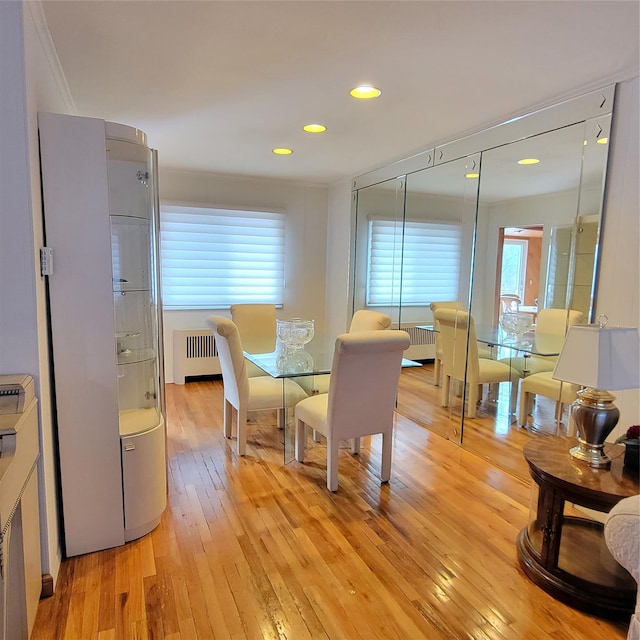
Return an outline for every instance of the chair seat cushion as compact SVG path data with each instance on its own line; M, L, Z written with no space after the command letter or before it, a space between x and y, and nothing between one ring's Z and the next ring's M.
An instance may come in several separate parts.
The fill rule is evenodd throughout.
M518 356L511 358L503 358L499 360L511 366L518 374L519 377L525 377L524 371L527 370L527 375L531 375L542 372L553 371L555 364L555 359L534 356L526 357Z
M502 362L489 359L479 358L479 377L478 382L484 384L496 382L502 382L509 379L515 379L518 377L516 372L512 372L511 368L506 364Z
M580 386L565 382L561 385L560 381L552 379L552 371L531 374L521 380L521 392L526 393L539 394L557 401L564 403L569 403L575 400Z
M310 426L324 435L327 435L328 428L327 421L328 394L319 394L307 398L299 402L295 408L295 418Z
M268 409L282 408L283 380L279 379L275 379L268 376L262 376L249 379L250 390L248 406L248 411ZM292 380L286 379L284 382L286 391L285 398L288 406L292 406L308 396L304 390Z

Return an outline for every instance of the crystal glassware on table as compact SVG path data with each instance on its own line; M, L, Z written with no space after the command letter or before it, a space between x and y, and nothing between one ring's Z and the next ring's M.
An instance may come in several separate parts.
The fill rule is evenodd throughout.
M306 320L299 318L288 320L277 319L276 324L276 333L280 346L276 362L276 366L281 373L305 373L313 370L313 358L305 349L305 345L314 338L314 320Z
M515 312L504 312L500 319L500 326L514 341L521 342L524 336L532 327L532 319L531 314Z

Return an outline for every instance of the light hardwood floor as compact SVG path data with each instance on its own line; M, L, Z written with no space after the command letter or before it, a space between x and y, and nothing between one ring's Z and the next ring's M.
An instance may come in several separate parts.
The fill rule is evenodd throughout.
M563 605L531 583L518 567L514 538L528 520L529 484L398 415L391 483L379 485L380 437L366 438L359 458L341 449L338 493L326 490L324 446L310 446L306 463L283 465L281 438L273 412L256 413L251 419L246 458L238 459L221 431L221 382L167 385L169 505L158 528L147 536L121 547L64 561L54 596L40 603L32 640L218 639L360 640L519 639L623 640L627 626L602 620Z

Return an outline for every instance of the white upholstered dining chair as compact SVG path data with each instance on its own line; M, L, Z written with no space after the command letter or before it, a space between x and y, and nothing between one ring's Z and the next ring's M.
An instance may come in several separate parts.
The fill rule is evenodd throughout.
M349 329L349 333L356 333L365 331L382 330L386 330L391 326L392 320L389 315L381 312L361 309L356 311L352 318ZM315 394L328 392L330 375L318 375L307 379L302 378L299 383L309 392Z
M276 307L272 304L243 304L231 304L230 311L232 320L236 325L240 334L243 350L250 354L274 352L276 347ZM265 375L260 369L251 362L247 362L247 373L250 378Z
M556 308L546 308L538 311L535 331L537 348L541 351L557 349L559 353L558 343L566 334L570 326L581 322L583 315L582 311ZM512 367L517 373L520 378L531 374L552 371L558 356L527 355L500 359Z
M361 309L356 311L352 318L349 329L349 333L355 333L364 331L379 330L384 330L390 328L392 320L390 316L384 313L370 310Z
M513 383L519 378L508 364L479 356L474 321L472 316L465 311L453 309L438 309L433 316L439 322L442 341L443 357L443 375L441 395L441 403L443 407L448 407L451 381L465 382L465 374L468 387L468 402L467 415L471 418L476 417L476 406L482 395L482 385L503 382L509 382L511 386L510 397L510 406L514 409L518 386Z
M439 387L441 383L442 357L442 340L440 334L440 329L438 320L435 317L435 312L439 309L455 309L459 308L459 303L456 301L434 301L430 303L430 308L434 315L435 350L434 367L434 385Z
M266 376L249 378L238 329L234 322L224 317L212 315L208 317L207 321L214 335L222 373L224 392L223 425L225 437L232 438L232 409L236 410L237 455L246 455L247 413L251 411L276 409L278 413L278 426L283 429L285 415L284 398L292 405L307 396L303 389L290 379L277 379Z
M299 463L304 461L307 434L306 426L324 435L327 441L327 486L330 491L338 491L338 464L339 444L341 440L352 440L352 451L357 454L360 449L360 438L366 435L383 434L381 480L386 483L390 478L394 411L403 353L410 345L408 332L395 330L349 333L340 335L336 338L328 393L312 396L298 403L295 408L296 434L295 454Z

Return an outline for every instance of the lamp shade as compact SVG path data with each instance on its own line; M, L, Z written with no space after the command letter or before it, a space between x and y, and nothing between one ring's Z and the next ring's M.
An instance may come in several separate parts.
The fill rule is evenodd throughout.
M617 327L594 325L574 325L569 328L562 350L558 358L552 375L554 379L569 382L590 388L609 391L640 388L640 339L637 328Z

